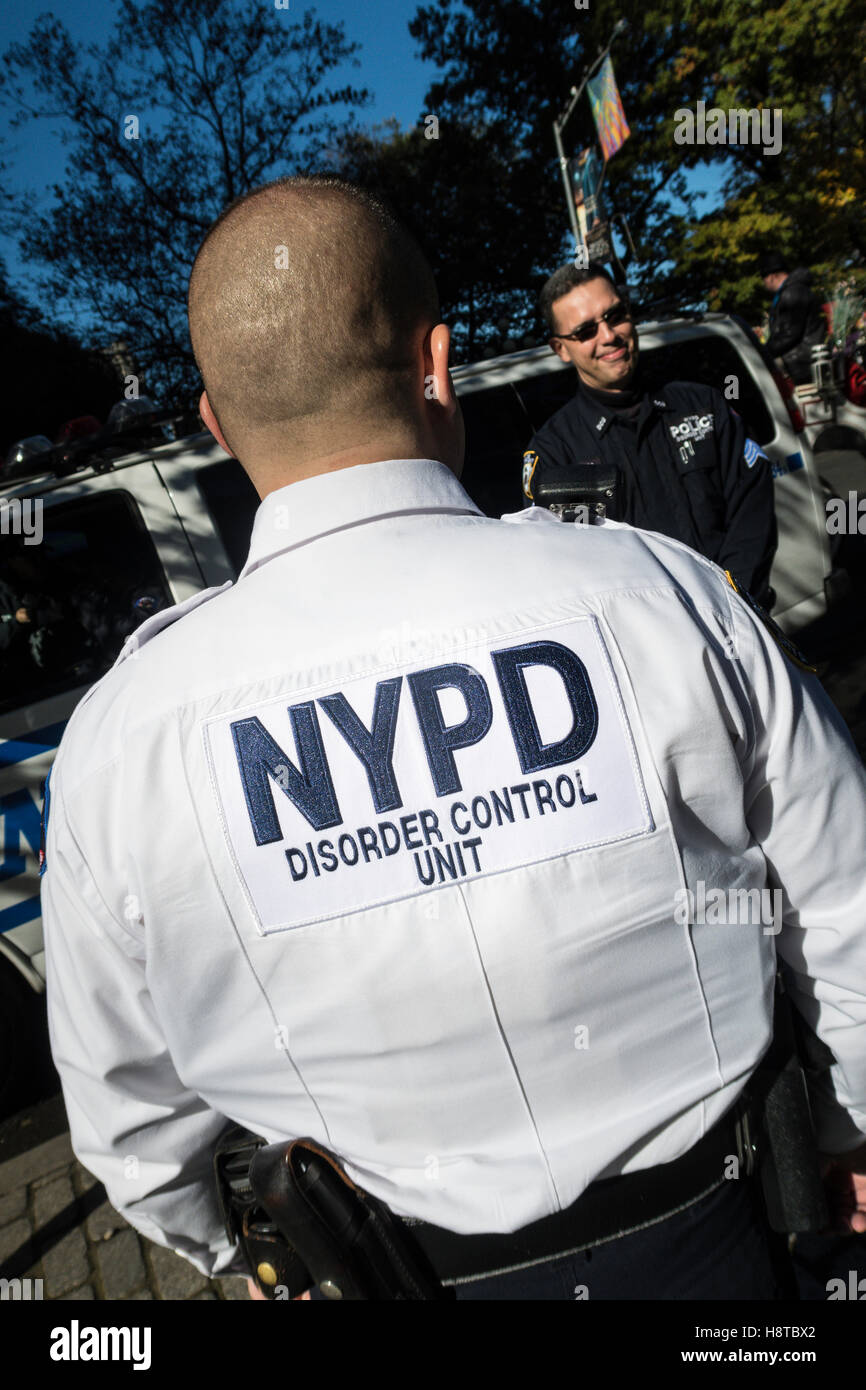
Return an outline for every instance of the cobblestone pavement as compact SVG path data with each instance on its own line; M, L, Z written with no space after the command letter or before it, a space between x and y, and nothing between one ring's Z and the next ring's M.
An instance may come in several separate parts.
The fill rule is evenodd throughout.
M188 1261L140 1236L109 1204L101 1184L77 1162L65 1132L0 1165L0 1268L5 1277L41 1279L44 1300L181 1300L206 1301L250 1299L245 1281L238 1278L210 1280L198 1272Z

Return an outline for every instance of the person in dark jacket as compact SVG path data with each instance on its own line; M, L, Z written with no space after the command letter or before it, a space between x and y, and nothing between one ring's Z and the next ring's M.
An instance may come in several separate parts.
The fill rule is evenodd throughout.
M765 346L771 356L781 360L784 368L795 384L803 384L811 380L811 348L824 342L827 336L827 323L823 308L823 295L814 287L811 272L803 266L790 271L785 256L771 251L760 260L760 272L766 289L773 294L769 315L769 337Z
M768 578L777 540L770 462L756 443L746 437L744 424L715 387L679 380L649 392L640 383L637 333L619 289L603 266L592 263L586 270L565 265L549 279L542 292L540 307L549 327L552 350L577 369L578 388L573 398L537 431L524 455L523 491L531 503L539 480L584 464L613 464L618 471L616 496L608 516L680 540L730 572L736 581L767 607L773 602Z

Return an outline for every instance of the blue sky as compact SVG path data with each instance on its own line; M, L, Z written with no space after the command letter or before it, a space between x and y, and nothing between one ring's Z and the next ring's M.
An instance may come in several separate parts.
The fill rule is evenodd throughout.
M374 94L371 106L358 114L363 124L372 125L394 116L403 128L416 123L423 114L424 93L437 74L434 65L420 61L415 42L408 33L408 23L418 9L419 0L318 0L314 7L321 21L343 22L347 38L360 42L359 69L348 64L329 75L329 84L365 86ZM12 42L25 40L37 16L48 11L57 14L76 41L102 41L113 26L116 7L112 0L36 0L17 0L0 12L0 52ZM48 186L63 180L65 164L64 148L46 120L6 135L4 156L9 162L12 185L28 189L37 208L46 205ZM0 236L0 251L14 286L38 303L32 269L20 261L13 238ZM721 170L703 170L691 180L693 187L713 189L718 185ZM303 0L289 0L290 13L299 13L306 7ZM699 205L706 212L717 199L711 197ZM269 3L273 0L250 0L250 3Z
M417 58L415 41L409 36L408 25L421 0L316 0L309 6L301 0L290 0L289 13L294 17L311 7L323 22L343 22L347 38L361 43L360 69L347 64L329 76L329 83L338 86L348 81L369 87L376 98L364 119L378 122L394 115L404 126L417 121L427 86L436 73L435 67ZM37 17L43 13L56 13L75 40L103 41L112 27L117 6L110 0L34 0L17 0L0 12L0 51L5 51L10 42L24 41ZM49 163L51 153L46 149L32 152L37 158L30 171L36 176ZM268 0L251 0L251 3L268 3Z
M300 0L290 0L289 11L293 16L312 7L323 22L343 22L347 38L361 44L359 69L348 63L329 74L328 84L337 87L350 83L370 89L375 101L358 115L363 125L372 125L394 116L404 128L419 121L426 89L437 73L435 67L415 57L416 46L408 31L408 23L417 10L419 0L322 0L309 7ZM108 0L18 0L0 10L0 51L5 51L10 43L24 41L37 17L45 12L57 14L75 40L101 43L113 27L117 6ZM12 184L31 190L37 207L48 202L46 188L64 178L65 154L59 138L51 133L49 122L43 121L14 132L4 129L4 157L8 160ZM5 259L10 278L26 295L31 289L33 271L19 259L13 238L0 236L0 255Z

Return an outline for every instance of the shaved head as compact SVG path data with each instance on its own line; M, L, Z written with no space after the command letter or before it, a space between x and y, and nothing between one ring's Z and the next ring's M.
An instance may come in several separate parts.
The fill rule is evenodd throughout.
M418 346L439 320L438 298L430 267L416 242L382 202L365 191L332 177L293 177L268 184L229 205L208 233L192 267L188 303L191 340L211 407L227 443L244 464L259 457L291 457L297 450L316 450L328 440L362 434L366 425L408 421L415 407Z

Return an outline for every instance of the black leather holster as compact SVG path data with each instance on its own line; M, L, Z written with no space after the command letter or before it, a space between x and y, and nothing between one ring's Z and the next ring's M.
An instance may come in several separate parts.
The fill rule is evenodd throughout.
M294 1299L315 1284L326 1298L358 1300L453 1300L454 1291L441 1285L430 1263L407 1229L384 1204L351 1181L333 1155L310 1139L268 1145L247 1131L233 1130L222 1139L214 1160L223 1215L230 1238L240 1242L257 1283L267 1299Z

